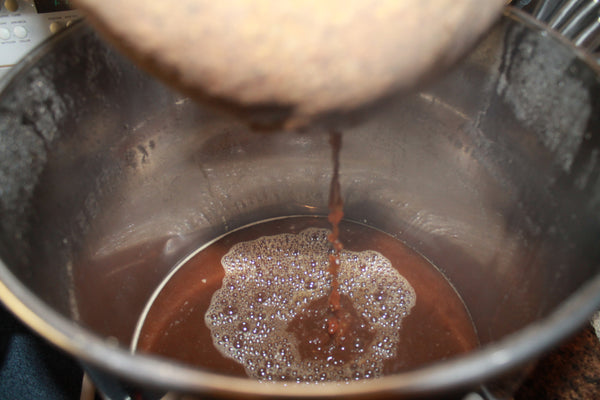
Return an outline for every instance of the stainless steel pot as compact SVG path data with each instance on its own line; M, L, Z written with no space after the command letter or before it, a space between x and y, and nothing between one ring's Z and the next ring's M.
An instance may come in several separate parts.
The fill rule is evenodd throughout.
M581 54L522 15L509 13L461 64L434 85L412 95L392 97L355 120L345 131L341 162L341 181L348 219L364 222L402 239L435 263L455 286L470 311L483 347L468 355L374 381L346 384L301 385L265 384L193 369L157 358L129 354L128 347L135 323L149 295L177 260L201 243L244 224L276 216L325 214L331 165L325 132L254 134L236 121L195 104L144 75L103 42L85 25L80 23L37 49L1 84L0 115L0 298L19 318L51 342L81 360L101 388L112 398L145 389L224 396L307 397L359 396L452 397L477 389L499 397L515 386L524 367L581 326L600 303L600 71Z

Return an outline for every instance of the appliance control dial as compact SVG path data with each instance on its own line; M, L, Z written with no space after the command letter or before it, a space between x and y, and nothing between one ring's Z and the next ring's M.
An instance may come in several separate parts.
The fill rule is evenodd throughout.
M28 0L1 0L0 5L0 78L24 56L34 48L49 37L68 26L74 21L80 18L80 13L76 10L68 9L66 1L42 0L38 1Z
M5 0L4 5L5 8L10 12L16 12L19 8L19 4L17 0Z

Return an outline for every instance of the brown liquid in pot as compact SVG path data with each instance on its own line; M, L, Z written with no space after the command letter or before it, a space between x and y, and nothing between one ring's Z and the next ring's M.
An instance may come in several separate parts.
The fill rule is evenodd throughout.
M328 271L328 252L315 251L332 245L327 241L328 220L317 217L290 217L256 224L228 234L195 254L180 266L159 291L143 320L137 344L137 351L157 354L216 372L268 380L314 381L363 379L391 374L420 366L472 350L479 343L469 316L460 298L442 274L424 258L393 237L362 224L341 221L339 234L346 247L340 254L342 262L339 274L340 303L345 326L335 340L331 342L327 322L332 278Z

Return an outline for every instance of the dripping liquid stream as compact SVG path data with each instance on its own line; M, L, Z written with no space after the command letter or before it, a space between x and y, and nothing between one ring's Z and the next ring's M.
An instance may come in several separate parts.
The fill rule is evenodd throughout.
M338 330L344 325L340 318L342 317L340 311L341 310L339 283L340 253L343 248L343 245L339 237L339 224L343 217L343 200L341 194L341 186L339 181L340 153L342 142L342 133L333 130L330 134L330 144L332 152L333 172L330 187L328 206L329 210L328 219L331 224L332 231L328 238L333 247L332 252L329 256L329 265L328 272L331 278L331 289L328 302L329 311L329 315L327 323L329 335L334 337L338 334L344 334Z

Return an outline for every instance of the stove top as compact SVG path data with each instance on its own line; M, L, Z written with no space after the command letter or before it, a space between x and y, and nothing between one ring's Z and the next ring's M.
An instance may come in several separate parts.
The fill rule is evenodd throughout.
M510 5L529 13L535 18L540 21L572 42L578 47L589 53L600 63L600 2L597 0L511 0Z

